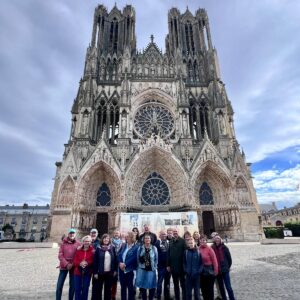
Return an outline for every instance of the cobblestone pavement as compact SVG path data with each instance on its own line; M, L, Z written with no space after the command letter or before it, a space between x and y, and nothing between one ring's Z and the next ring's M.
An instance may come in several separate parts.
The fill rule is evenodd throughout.
M232 254L233 260L233 265L231 274L232 284L237 300L256 300L281 299L298 300L300 293L300 245L261 245L257 243L232 243L228 245ZM0 249L0 299L55 299L55 289L58 272L56 268L58 264L57 255L58 249L28 249L24 250L10 249ZM67 299L66 295L68 289L67 280L64 290L64 299Z

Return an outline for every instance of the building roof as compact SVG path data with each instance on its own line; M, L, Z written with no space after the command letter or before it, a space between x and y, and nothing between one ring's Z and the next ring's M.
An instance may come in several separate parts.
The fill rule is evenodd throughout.
M46 206L37 206L39 205L33 206L29 206L29 205L25 203L24 205L20 206L16 205L18 206L10 205L0 206L0 213L6 213L11 215L14 214L21 214L25 213L32 214L39 214L39 215L43 214L47 215L49 213L50 209L50 207L48 203Z
M276 206L275 202L271 202L273 203L259 204L261 213L266 213L279 211L278 210Z

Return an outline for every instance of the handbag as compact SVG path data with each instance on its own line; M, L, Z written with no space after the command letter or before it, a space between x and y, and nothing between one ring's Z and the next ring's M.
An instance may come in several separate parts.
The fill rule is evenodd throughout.
M214 275L214 270L213 265L204 265L203 268L202 274L205 276L214 276L215 274Z

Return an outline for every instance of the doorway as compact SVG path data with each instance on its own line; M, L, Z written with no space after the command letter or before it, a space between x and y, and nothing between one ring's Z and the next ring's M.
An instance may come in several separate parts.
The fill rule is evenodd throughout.
M96 225L97 231L98 229L98 235L100 239L101 237L104 233L108 233L108 213L97 213Z
M202 215L203 227L203 233L209 238L211 234L211 233L215 231L214 218L213 212L211 211L203 211Z

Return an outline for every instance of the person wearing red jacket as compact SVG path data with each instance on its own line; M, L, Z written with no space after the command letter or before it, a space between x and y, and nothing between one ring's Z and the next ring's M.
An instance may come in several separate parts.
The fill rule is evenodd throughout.
M204 300L214 300L214 287L215 277L218 273L218 262L215 253L212 248L207 245L207 237L204 235L200 237L200 246L199 250L201 255L203 264L203 268L202 272L200 276L200 283L202 294Z
M58 258L60 263L59 267L60 269L59 275L57 283L56 294L56 300L61 300L64 283L66 278L69 272L69 295L68 299L73 300L75 291L74 286L74 275L73 277L74 270L73 261L76 250L80 245L79 241L75 239L76 233L75 229L70 229L66 238L64 238L59 250Z
M74 261L74 273L75 295L75 300L88 300L88 293L92 274L92 270L94 254L94 248L91 244L93 239L89 235L82 238L82 245L77 250L75 254Z

